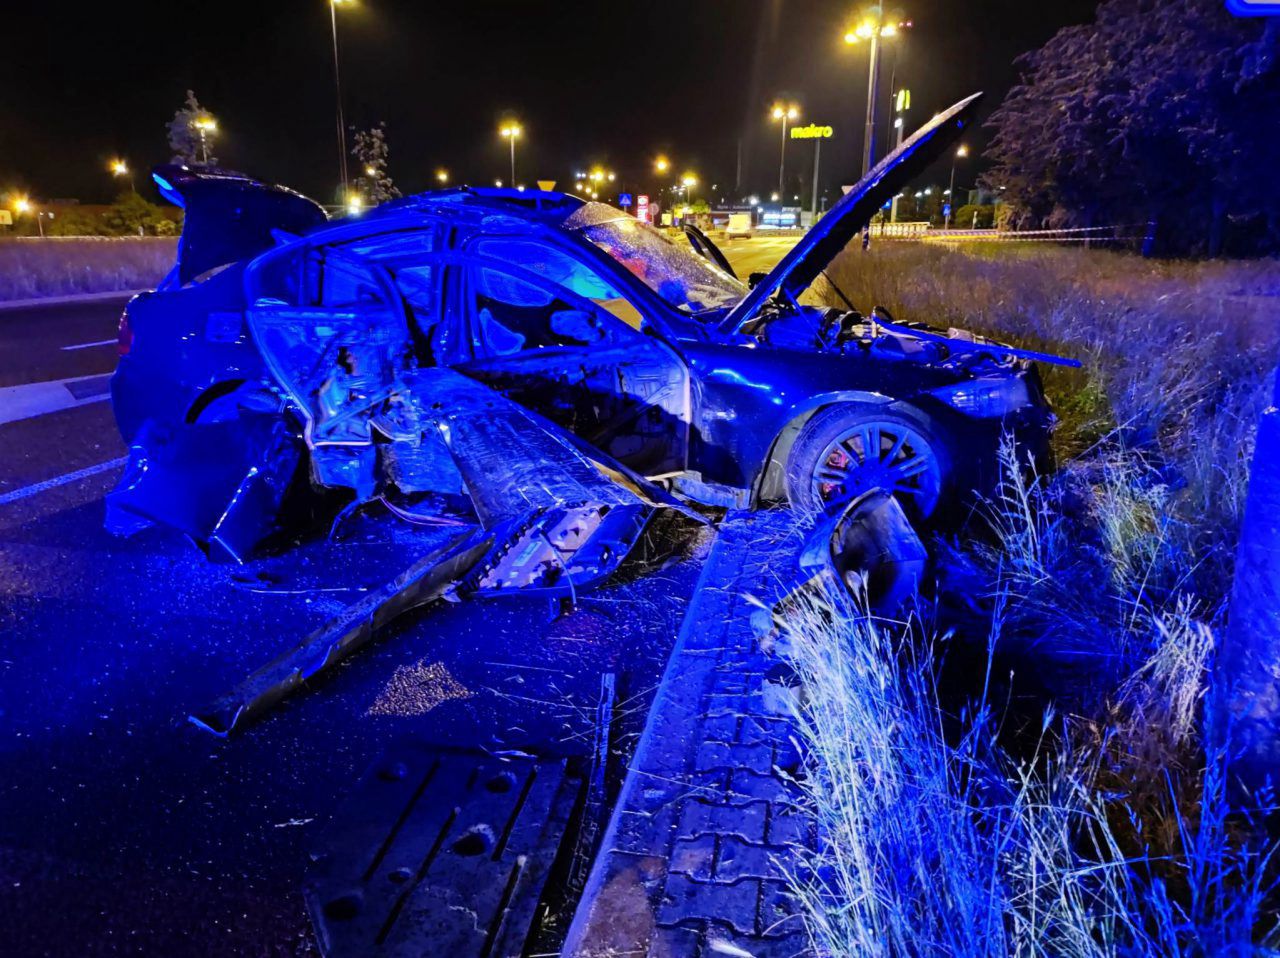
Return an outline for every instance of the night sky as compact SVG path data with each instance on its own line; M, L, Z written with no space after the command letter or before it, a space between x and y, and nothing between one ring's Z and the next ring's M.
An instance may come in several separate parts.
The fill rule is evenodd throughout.
M652 0L613 3L522 0L358 0L338 10L347 124L361 128L385 119L391 148L390 173L406 193L431 187L434 169L446 166L457 180L483 184L507 175L507 151L496 129L503 114L518 116L527 132L518 153L519 179L550 178L569 188L573 171L599 162L615 170L628 188L653 191L652 157L661 152L725 194L732 188L738 139L743 139L743 192L767 193L776 183L780 129L768 117L768 106L780 95L801 103L804 121L832 125L837 136L823 148L823 186L832 190L857 178L867 74L865 46L847 47L841 37L861 7L846 0ZM6 5L0 60L0 192L20 188L40 200L66 196L101 203L116 191L105 165L117 153L141 170L168 159L164 127L190 87L222 125L217 152L223 164L330 200L337 180L331 41L327 0L124 3L27 3ZM887 102L891 68L914 95L910 127L975 89L988 91L988 112L1016 79L1015 55L1042 43L1062 26L1090 19L1096 0L946 2L914 0L900 8L916 25L887 48L883 84ZM810 176L813 154L809 142L788 146L788 171ZM969 186L976 166L958 175L957 186Z

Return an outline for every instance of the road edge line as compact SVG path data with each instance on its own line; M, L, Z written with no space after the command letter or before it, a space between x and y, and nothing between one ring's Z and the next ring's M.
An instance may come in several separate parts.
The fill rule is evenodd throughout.
M126 455L56 477L0 494L0 507L48 490L55 488L123 466L127 463L128 459Z

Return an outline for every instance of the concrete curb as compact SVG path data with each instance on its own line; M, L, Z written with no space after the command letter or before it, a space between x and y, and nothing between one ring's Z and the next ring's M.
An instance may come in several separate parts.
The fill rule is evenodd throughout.
M98 292L54 297L41 297L16 300L0 301L0 311L37 307L108 301L114 299L125 299L148 290L136 289Z

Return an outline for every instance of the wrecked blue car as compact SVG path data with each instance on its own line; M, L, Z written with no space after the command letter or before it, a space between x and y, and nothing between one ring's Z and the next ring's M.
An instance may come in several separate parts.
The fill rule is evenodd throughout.
M973 116L975 96L935 118L868 174L766 275L744 285L710 239L693 229L679 242L607 205L556 192L463 188L426 193L386 204L362 216L330 222L319 205L296 193L227 171L162 167L153 176L163 195L186 210L176 267L156 291L133 298L120 322L120 361L112 382L113 408L131 459L108 503L108 524L122 534L156 522L180 529L214 556L242 561L262 549L285 548L305 532L333 528L368 505L415 524L457 523L464 533L431 561L448 575L428 575L417 599L489 594L514 588L573 592L612 573L657 509L702 518L696 507L756 507L789 502L809 510L835 509L876 489L891 493L917 524L954 511L992 480L1000 435L1011 431L1034 456L1043 456L1051 417L1032 360L1039 358L963 332L897 322L886 313L803 306L798 299L890 196L953 143ZM325 633L324 648L341 646L385 611L365 610Z
M974 105L972 97L933 122L850 191L769 274L747 288L705 235L678 243L615 208L562 193L468 188L425 193L385 205L363 216L328 223L321 207L296 193L231 173L167 167L154 176L163 193L187 211L176 268L158 290L133 299L120 323L121 358L111 388L120 433L136 451L184 427L240 422L217 442L280 446L268 460L277 471L302 463L316 491L354 490L357 501L422 493L457 494L460 487L424 489L415 463L382 449L374 410L413 369L445 368L484 384L632 471L697 504L751 506L788 501L811 509L879 487L895 493L914 519L927 519L990 483L999 434L1010 430L1039 455L1051 418L1030 356L955 330L941 334L888 316L801 305L797 300L891 194L958 136ZM145 520L170 507L198 541L208 542L212 519L197 508L117 496L112 505Z

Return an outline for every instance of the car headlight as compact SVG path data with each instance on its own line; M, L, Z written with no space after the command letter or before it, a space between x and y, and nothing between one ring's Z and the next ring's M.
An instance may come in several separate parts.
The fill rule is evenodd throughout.
M977 418L990 418L1003 417L1029 405L1031 401L1029 392L1025 379L1020 376L977 378L934 390L932 394L958 411Z

